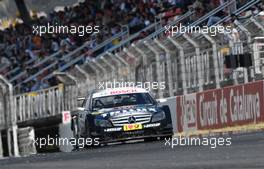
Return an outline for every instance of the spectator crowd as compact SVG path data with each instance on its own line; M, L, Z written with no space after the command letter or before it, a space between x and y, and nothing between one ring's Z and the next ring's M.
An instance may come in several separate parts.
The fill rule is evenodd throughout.
M225 0L99 0L86 0L77 5L66 7L61 11L52 11L47 16L37 17L37 15L33 15L30 25L23 23L18 23L9 27L4 30L0 31L0 66L10 65L4 69L0 69L0 73L8 79L11 79L20 73L26 71L24 77L28 77L42 69L42 67L35 67L34 65L49 56L57 52L61 52L61 56L54 58L59 60L64 56L88 41L88 45L85 49L84 53L86 53L88 60L95 57L99 54L91 51L99 44L121 32L124 26L127 25L131 34L135 33L155 22L157 18L167 21L190 10L196 11L189 21L195 20L222 4ZM81 25L88 26L99 26L100 30L99 34L88 34L84 36L78 36L78 34L47 34L40 36L36 34L32 34L32 25L47 25L47 23L54 25L70 25L77 26ZM56 80L42 80L42 75L23 85L22 92L27 92L42 89L56 84ZM218 21L221 16L228 15L228 11L222 11L209 19L207 25L209 26ZM122 39L118 38L107 44L102 52L120 43ZM20 83L21 79L14 81L14 85ZM148 33L143 33L142 37L147 36Z

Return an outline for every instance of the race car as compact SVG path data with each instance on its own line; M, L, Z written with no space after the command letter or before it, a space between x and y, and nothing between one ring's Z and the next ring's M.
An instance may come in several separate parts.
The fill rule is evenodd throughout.
M100 143L105 143L135 139L143 139L146 141L151 141L160 138L171 137L173 133L171 116L169 106L160 106L156 100L151 95L148 91L142 88L132 88L117 88L91 92L83 100L82 107L78 111L74 111L71 113L72 117L72 129L76 138L87 138L98 139Z

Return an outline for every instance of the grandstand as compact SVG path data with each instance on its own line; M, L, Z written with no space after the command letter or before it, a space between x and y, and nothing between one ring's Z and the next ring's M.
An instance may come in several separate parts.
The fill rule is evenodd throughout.
M52 13L47 18L43 17L37 18L33 20L33 25L42 25L48 22L56 24L69 25L73 24L84 25L96 24L102 28L99 35L88 35L84 37L80 37L71 35L59 34L47 35L40 37L32 34L31 28L26 25L22 24L17 25L13 28L9 28L1 32L3 41L1 53L4 64L0 69L1 73L15 86L18 92L30 92L37 80L46 79L50 80L51 85L57 84L51 79L53 70L61 71L65 71L73 65L77 63L85 62L85 57L89 52L92 58L109 49L132 34L141 32L142 37L150 31L154 31L154 25L150 26L155 22L155 15L162 14L166 15L166 11L174 10L175 7L168 3L143 3L143 1L137 4L134 2L130 4L114 3L107 2L99 8L96 1L86 1L77 6L65 8L64 12L62 11ZM122 8L119 13L114 14L110 11L119 11L118 8ZM141 30L150 25L147 30ZM175 14L170 14L170 18ZM125 21L120 19L125 17ZM18 44L15 47L14 43ZM135 14L140 13L141 15Z
M8 108L12 115L13 122L22 126L29 125L36 125L36 120L60 116L61 110L72 110L77 108L77 97L97 88L99 83L113 80L127 82L165 82L166 90L152 90L157 98L164 98L249 82L263 79L264 71L264 64L262 51L263 47L263 36L264 26L263 5L260 0L243 0L209 1L204 0L188 1L147 1L140 0L130 1L106 1L103 7L96 6L94 1L86 1L77 6L65 8L63 12L55 12L47 18L43 17L35 19L33 24L52 22L62 22L62 24L71 24L75 22L79 24L86 24L90 22L101 25L103 29L97 36L89 35L82 37L68 35L42 36L32 35L31 28L23 24L0 31L0 49L1 63L0 72L6 78L13 88L9 93L12 101ZM218 25L231 28L231 32L225 32L214 35L210 33L178 33L170 34L165 28L181 25L188 26L214 26ZM6 128L5 114L0 114L0 128Z

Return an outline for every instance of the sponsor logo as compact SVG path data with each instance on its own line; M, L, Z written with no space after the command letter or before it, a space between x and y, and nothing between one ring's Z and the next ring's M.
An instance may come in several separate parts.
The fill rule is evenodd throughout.
M110 128L104 129L104 132L108 132L121 131L123 129L120 127L116 128Z
M127 124L123 126L124 131L140 130L143 128L142 124Z
M128 122L131 124L136 122L136 118L133 116L132 116L128 118Z
M156 127L160 126L160 123L155 123L151 124L148 124L144 125L144 128L149 128Z
M263 81L254 82L242 85L237 85L224 88L220 89L216 89L208 91L191 94L183 96L179 96L176 98L177 122L178 128L180 132L186 132L198 130L209 129L214 129L226 127L230 127L238 125L244 125L248 124L253 123L263 122L264 116L264 108L262 103L264 102L264 90L264 85Z

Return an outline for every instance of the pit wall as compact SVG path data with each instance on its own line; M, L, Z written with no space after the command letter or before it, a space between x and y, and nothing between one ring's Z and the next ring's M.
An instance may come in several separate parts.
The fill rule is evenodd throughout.
M213 130L225 128L229 127L233 127L256 124L264 123L264 81L257 81L241 85L237 85L223 88L219 89L215 89L202 92L195 93L179 96L173 98L169 98L166 102L161 104L166 104L170 106L173 121L174 129L175 133L193 132L207 130Z

